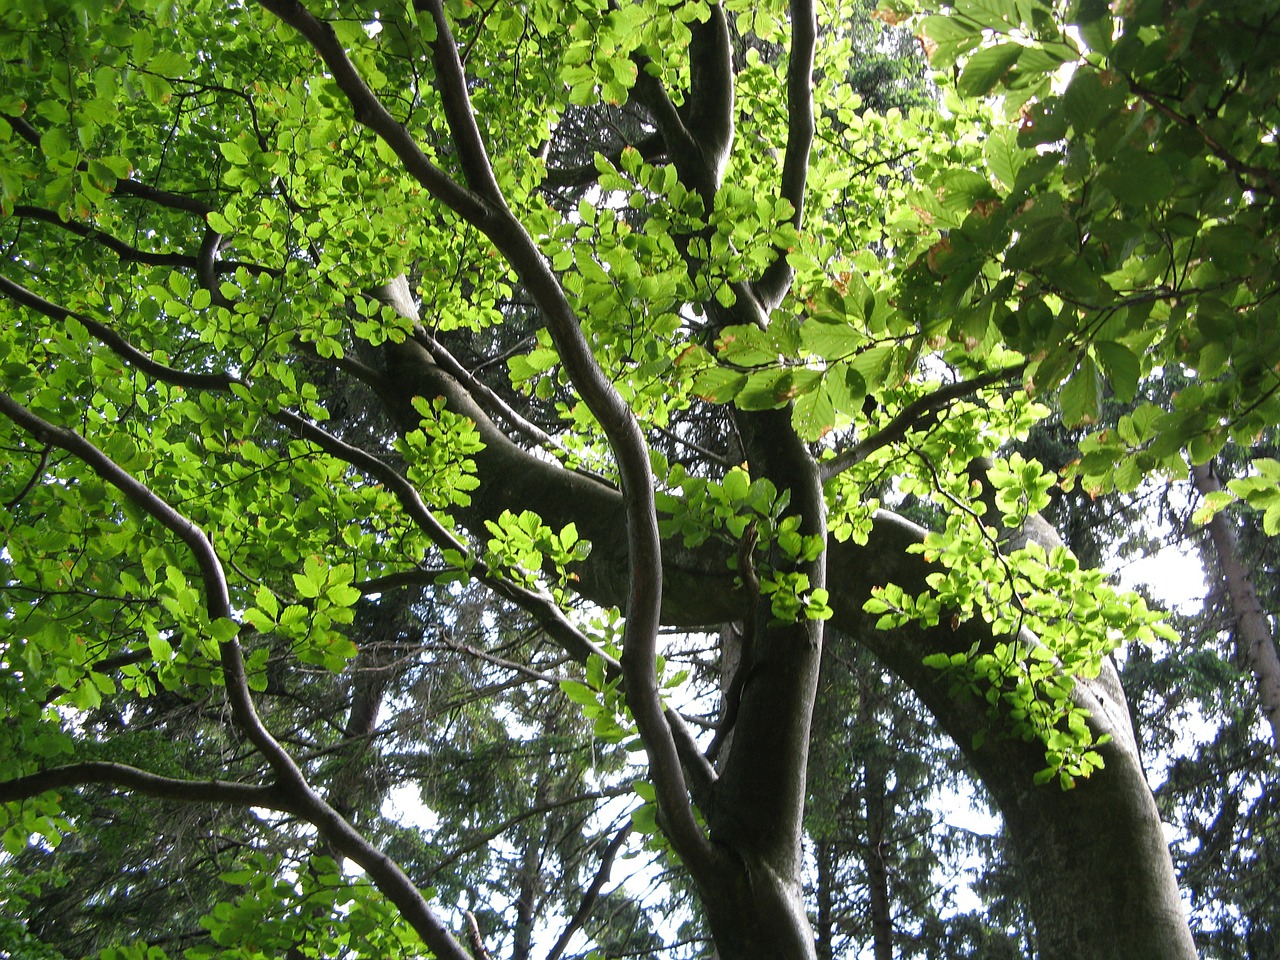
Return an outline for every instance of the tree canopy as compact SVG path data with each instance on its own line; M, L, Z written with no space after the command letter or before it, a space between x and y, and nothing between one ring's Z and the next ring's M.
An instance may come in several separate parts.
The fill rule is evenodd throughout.
M0 955L132 958L701 956L771 958L908 955L1172 958L1274 949L1263 924L1241 923L1220 860L1274 863L1274 744L1280 737L1280 686L1266 558L1280 529L1280 229L1280 3L909 0L590 0L192 3L0 1L0 521L3 867ZM1167 490L1178 533L1204 525L1204 566L1221 585L1204 613L1176 622L1097 567L1153 518L1134 503ZM944 826L928 802L973 782L1003 819L998 843ZM989 862L978 914L935 887L973 855ZM1175 763L1179 731L1208 715L1215 744ZM1260 911L1277 898L1261 879L1239 896ZM1184 825L1172 858L1161 815Z

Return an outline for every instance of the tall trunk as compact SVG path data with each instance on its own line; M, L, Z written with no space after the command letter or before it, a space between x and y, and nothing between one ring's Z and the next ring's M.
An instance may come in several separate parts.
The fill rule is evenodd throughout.
M820 840L815 845L815 858L817 866L817 878L816 899L817 903L816 944L817 960L834 960L833 949L833 936L834 862L835 856L834 843L829 840Z
M893 960L893 930L887 859L887 819L890 815L887 793L887 763L878 737L864 764L866 823L866 834L863 851L864 865L867 874L874 957L878 960ZM863 715L862 723L876 730L880 711L882 692L877 678L874 686L864 678L860 685L860 711Z
M1107 663L1096 680L1076 680L1075 700L1090 712L1089 723L1096 739L1106 734L1112 739L1098 748L1106 767L1067 792L1055 785L1034 786L1033 776L1045 763L1043 746L1001 736L998 721L989 718L985 701L954 690L939 672L923 665L924 656L937 652L956 653L992 643L991 633L980 621L883 631L861 610L875 581L897 583L910 592L924 591L928 567L904 551L923 537L924 530L889 514L878 515L871 546L836 544L829 553L831 581L845 587L832 593L833 623L862 642L911 686L965 754L1003 814L1035 925L1040 960L1192 960L1196 956L1155 802L1141 767L1127 706L1115 669ZM981 732L985 738L976 748L974 737Z
M1259 599L1251 577L1240 556L1239 541L1225 513L1217 513L1209 522L1208 527L1220 574L1225 584L1235 621L1237 643L1254 677L1260 709L1270 727L1275 747L1280 750L1280 658L1268 617ZM1191 467L1191 474L1197 490L1204 496L1223 489L1208 463Z
M741 682L732 746L724 757L706 817L711 839L735 867L715 878L697 878L722 960L806 960L815 956L815 945L803 895L801 849L811 719L815 701L823 635L821 621L775 622L767 596L759 601L752 635L741 651L746 678ZM779 491L790 492L790 511L801 516L801 534L825 536L825 505L814 461L790 426L790 411L782 410L737 415L753 476L771 479ZM825 585L824 555L813 562L793 564L817 588ZM779 571L792 566L775 550L768 559Z
M992 733L984 702L952 694L937 672L922 665L928 654L961 652L993 640L981 623L882 632L862 609L873 586L891 581L916 592L924 589L928 565L905 549L923 539L923 529L883 511L876 517L868 545L833 543L827 552L834 628L866 646L910 685L967 756L1001 808L1026 878L1026 892L1044 958L1087 956L1094 960L1181 960L1195 956L1158 816L1140 765L1127 710L1106 681L1118 687L1113 669L1106 668L1103 677L1078 684L1080 697L1093 704L1095 734L1112 733L1113 741L1101 748L1107 767L1066 795L1055 786L1032 787L1032 776L1044 764L1042 750L990 735L980 749L972 747L975 733ZM409 395L446 396L459 412L478 419L487 447L474 457L483 483L463 519L483 531L483 516L505 510L535 509L553 529L573 520L597 545L579 571L581 593L599 602L615 604L627 596L626 562L615 551L622 512L618 492L531 457L505 437L415 343L397 346L389 386L382 392L394 411L413 427ZM809 717L819 650L807 639L786 656L780 646L771 663L759 663L756 682L745 684L734 746L727 759L749 767L740 750L743 730L754 726L760 747L749 752L778 771L779 755L794 747L796 761L807 757ZM743 597L732 586L727 553L716 553L711 542L694 551L669 541L665 558L664 621L673 625L718 624L741 616ZM755 911L750 897L739 900L732 883L706 886L709 916L723 917L726 929L747 928L767 914L804 917L795 867L784 866L777 884L763 874L756 890L776 903L790 902L786 910ZM727 826L723 809L707 816L715 829ZM1134 858L1117 871L1114 857L1121 852ZM1112 879L1090 875L1094 864L1104 867ZM1058 943L1081 946L1078 953L1056 951ZM746 857L738 862L744 875L754 869ZM748 922L729 906L738 902ZM748 937L741 955L752 956ZM1111 887L1120 895L1101 895Z

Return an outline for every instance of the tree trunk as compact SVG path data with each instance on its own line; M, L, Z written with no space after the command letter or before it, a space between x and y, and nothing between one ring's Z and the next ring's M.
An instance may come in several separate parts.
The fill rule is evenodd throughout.
M801 854L811 718L815 702L823 636L822 621L774 622L768 597L759 600L749 638L743 642L739 669L746 672L739 689L732 744L725 756L705 814L711 840L734 866L715 877L694 877L702 892L721 960L806 960L815 956L815 945L804 899ZM825 505L815 463L790 426L789 409L737 414L738 423L754 476L769 478L780 492L790 493L790 511L801 516L801 534L825 536ZM815 588L825 586L825 555L813 561L794 564ZM780 570L792 568L776 551L768 559Z
M928 654L962 652L993 639L981 622L882 632L862 609L874 586L892 582L919 593L931 568L905 548L924 539L925 530L883 510L877 515L868 545L832 543L826 555L834 628L866 646L914 690L967 756L1000 808L1020 862L1043 960L1189 960L1195 956L1158 815L1140 764L1129 718L1114 670L1108 666L1097 680L1077 683L1077 697L1091 712L1095 736L1110 733L1114 740L1100 749L1107 767L1066 795L1055 785L1034 787L1031 778L1044 764L1042 749L996 736L983 701L951 693L937 671L922 665ZM738 867L717 884L699 883L724 960L750 956L809 957L814 947L798 881L800 800L792 789L795 770L803 781L819 644L797 638L796 645L768 644L746 685L733 745L716 793L750 798L755 787L796 798L783 824L769 818L772 805L731 801L710 811L712 836ZM572 521L595 545L590 558L577 568L582 595L605 604L625 603L628 587L626 561L617 548L623 515L619 492L533 457L510 441L417 344L398 344L383 397L410 429L418 424L408 400L415 394L446 397L455 411L476 419L487 447L474 457L482 484L463 520L484 534L483 519L506 510L534 509L553 529ZM709 542L695 551L673 542L664 545L664 622L673 625L717 625L740 617L745 598L733 585L728 552ZM749 849L756 842L773 850L763 858ZM979 732L988 738L980 749L972 746ZM740 888L750 876L753 895ZM732 821L747 813L750 824Z
M909 592L923 591L928 567L904 549L924 536L924 530L894 515L878 514L871 545L837 544L830 549L830 580L845 587L832 591L835 625L863 642L912 687L965 754L1004 816L1006 831L1013 843L1029 909L1035 923L1040 960L1189 960L1196 957L1158 812L1143 773L1125 699L1115 670L1108 662L1097 679L1077 682L1075 700L1088 711L1094 736L1110 735L1111 741L1098 748L1106 767L1067 792L1055 784L1034 786L1033 775L1045 765L1043 746L1001 736L996 722L988 716L985 701L952 691L948 682L921 661L930 652L967 652L974 643L989 645L993 638L980 621L881 632L862 608L875 581L897 583ZM978 732L985 734L981 747L973 747Z
M866 835L863 847L863 856L867 877L874 960L893 960L893 930L888 868L886 863L887 847L887 819L890 815L887 793L886 757L882 753L879 737L864 761L866 825ZM860 684L860 711L863 715L861 722L876 729L882 692L878 678L872 684L865 677Z
M1271 730L1274 746L1280 750L1280 658L1268 617L1258 597L1252 580L1240 556L1238 539L1225 513L1219 512L1209 522L1210 541L1215 551L1218 569L1226 587L1235 621L1237 643L1254 677L1260 709ZM1198 491L1204 496L1223 488L1208 464L1191 466L1191 475Z
M833 947L833 933L834 919L832 915L835 853L833 841L820 840L815 845L815 858L817 866L817 886L816 891L817 909L816 950L817 960L834 960Z

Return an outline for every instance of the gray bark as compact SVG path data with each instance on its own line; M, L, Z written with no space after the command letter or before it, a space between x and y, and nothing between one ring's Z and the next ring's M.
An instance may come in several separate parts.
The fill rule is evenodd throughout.
M1106 665L1098 679L1078 682L1077 699L1090 710L1095 739L1107 732L1113 740L1099 749L1107 766L1071 791L1031 783L1034 773L1044 765L1043 751L1035 745L989 736L981 748L973 748L974 736L992 728L984 702L951 693L937 672L921 663L930 653L967 651L974 642L993 642L981 623L880 631L862 608L874 586L894 581L908 590L922 591L928 566L905 548L922 539L926 531L883 510L877 515L869 545L830 543L826 563L836 629L869 648L913 689L963 751L1002 812L1018 858L1043 960L1179 960L1195 956L1158 814L1141 766L1129 717L1113 666ZM724 872L715 886L700 884L722 957L809 957L815 949L795 876L797 810L782 832L766 814L778 791L803 783L811 689L808 672L816 668L819 651L806 641L785 655L783 646L763 648L756 675L746 685L732 752L741 758L736 772L717 787L712 836L738 866ZM537 459L510 441L420 349L403 344L385 396L393 409L406 409L411 390L448 399L458 411L476 417L488 447L475 459L483 481L469 516L472 523L506 509L534 509L553 527L572 521L597 545L580 571L580 589L592 600L612 604L626 599L627 571L616 535L621 526L621 495L605 486ZM734 586L727 552L709 544L694 551L670 542L664 545L664 623L689 626L721 624L740 616L744 599ZM766 856L737 847L764 840L765 831L778 838ZM784 777L770 801L751 792L770 777Z
M1237 644L1254 677L1260 709L1271 730L1274 746L1280 750L1280 659L1270 621L1259 599L1251 577L1240 556L1239 542L1226 513L1219 512L1209 521L1208 528L1219 571L1226 588L1236 625ZM1204 464L1191 467L1191 476L1198 491L1204 495L1223 489L1209 465Z

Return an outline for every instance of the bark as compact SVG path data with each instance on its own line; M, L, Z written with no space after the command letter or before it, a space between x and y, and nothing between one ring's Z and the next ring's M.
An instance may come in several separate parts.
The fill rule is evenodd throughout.
M1107 767L1069 792L1031 783L1044 761L1040 747L989 735L981 749L972 747L976 733L992 733L985 702L951 694L935 670L923 666L923 658L935 652L960 652L993 639L980 623L880 631L862 608L874 586L894 582L919 593L930 568L919 555L905 553L926 531L886 511L879 512L868 545L831 543L826 557L834 628L870 649L920 696L943 730L956 741L999 806L1018 858L1043 960L1086 956L1094 960L1173 960L1195 956L1159 817L1141 766L1125 700L1113 667L1107 664L1098 679L1078 682L1077 698L1091 711L1095 737L1110 733L1112 741L1100 748ZM615 545L623 520L619 493L530 455L506 438L467 397L450 391L449 379L421 352L403 344L392 382L405 390L410 383L472 411L489 446L475 459L483 482L469 520L477 522L490 511L535 509L552 528L574 521L597 545L579 572L581 592L594 601L613 605L626 599L626 562ZM737 771L717 784L712 836L724 844L769 831L785 848L795 833L762 820L750 793L756 784L774 795L802 778L807 751L809 670L816 668L819 653L807 641L791 648L766 645L744 691L731 754L739 756ZM790 860L799 845L784 857L739 854L739 877L728 876L715 890L700 884L722 956L810 956L814 948ZM728 550L664 543L663 621L672 625L709 626L739 618L744 597L733 588ZM394 409L408 401L385 391Z
M921 662L928 653L965 651L993 640L980 622L880 631L861 609L874 583L893 581L910 591L922 591L929 565L904 550L925 535L922 529L896 516L880 513L870 545L837 544L830 551L835 626L863 643L911 686L963 752L999 807L1013 845L1042 960L1170 960L1196 957L1158 813L1142 769L1126 703L1114 666L1106 662L1098 679L1077 682L1075 700L1088 710L1095 739L1108 733L1112 740L1098 748L1106 767L1069 791L1033 784L1033 774L1044 765L1042 746L1000 737L987 716L985 701L950 692L949 685ZM972 745L979 731L988 734L980 747Z
M812 958L815 947L803 896L801 848L810 730L823 638L822 621L775 624L767 597L758 601L752 642L742 650L744 678L740 689L732 741L705 813L712 842L730 851L739 869L728 871L728 885L717 877L714 890L700 883L721 957ZM814 460L790 428L790 411L785 410L738 414L737 420L754 476L769 478L780 491L790 491L791 509L801 515L801 534L825 536L825 505ZM826 585L825 556L799 566L815 589ZM773 558L780 570L787 565L782 558Z
M891 814L891 804L887 795L887 759L880 751L877 744L865 761L865 784L867 833L864 845L864 863L867 874L874 960L892 960L894 931L892 922L889 874L886 858L888 852L887 819ZM871 690L871 684L863 682L860 686L860 709L864 714L863 723L876 724L881 689Z
M1280 658L1269 619L1258 596L1249 572L1241 556L1239 542L1226 514L1220 511L1209 521L1208 528L1219 571L1226 587L1235 621L1237 643L1254 677L1260 709L1271 730L1274 746L1280 751ZM1197 490L1204 496L1221 489L1221 483L1208 464L1191 466L1191 475Z
M816 950L817 960L834 960L833 945L834 921L833 913L834 893L833 889L835 852L833 842L828 840L819 840L815 845L815 857L817 868L816 905Z

